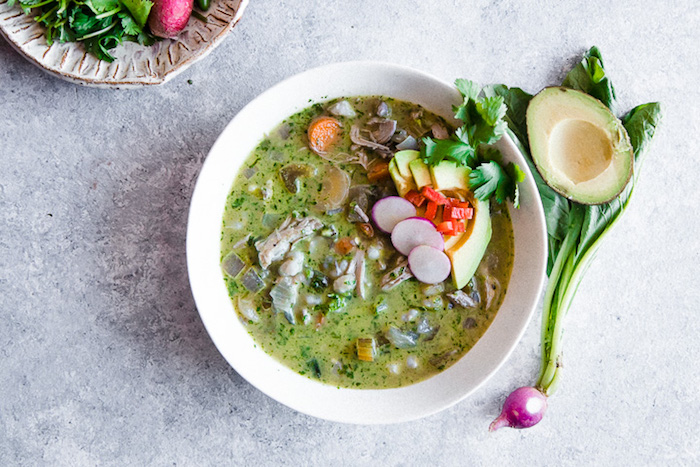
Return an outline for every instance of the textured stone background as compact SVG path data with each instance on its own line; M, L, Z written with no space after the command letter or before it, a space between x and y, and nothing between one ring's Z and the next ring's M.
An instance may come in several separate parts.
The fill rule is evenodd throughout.
M163 87L132 91L95 90L62 82L41 72L0 41L0 465L300 465L304 464L377 465L699 465L700 433L694 414L700 410L700 342L698 268L700 253L697 185L700 124L698 81L700 77L700 10L695 0L610 2L601 0L558 2L518 1L288 2L256 0L227 40L211 55ZM504 396L519 385L532 383L538 364L539 321L535 320L505 367L471 398L442 413L411 423L380 427L347 426L310 418L280 405L250 386L223 360L203 329L189 290L185 262L185 228L189 198L204 157L220 131L242 106L268 87L297 72L334 61L369 59L402 63L448 79L467 77L483 83L504 82L533 92L560 81L586 48L600 45L624 108L656 99L665 104L665 119L627 215L606 241L580 289L566 327L566 376L545 420L533 430L487 433L488 422L498 413Z

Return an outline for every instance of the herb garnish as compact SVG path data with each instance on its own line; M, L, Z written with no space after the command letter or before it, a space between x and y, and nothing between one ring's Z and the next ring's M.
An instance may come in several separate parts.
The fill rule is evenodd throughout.
M445 159L472 169L469 179L470 187L479 200L487 200L493 196L499 204L510 198L517 209L519 202L518 183L524 180L524 173L517 165L511 162L504 168L501 155L497 149L487 146L496 143L503 135L508 127L504 118L508 109L501 95L481 96L481 88L473 82L465 79L457 79L454 84L463 96L463 103L459 106L454 106L455 118L463 121L464 125L456 130L450 138L444 140L427 137L422 139L424 144L421 150L421 156L425 163L435 166Z
M150 0L18 0L7 0L10 7L16 3L28 14L37 13L34 19L46 27L46 41L49 46L55 42L82 42L88 52L103 60L111 62L115 59L108 51L126 41L132 41L146 46L154 44L156 39L146 28L146 22L153 4Z

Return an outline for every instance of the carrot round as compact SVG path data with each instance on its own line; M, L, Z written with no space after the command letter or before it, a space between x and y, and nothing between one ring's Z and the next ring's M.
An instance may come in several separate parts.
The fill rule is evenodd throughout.
M327 152L340 136L341 130L341 123L334 118L326 116L321 116L312 121L309 126L307 132L309 140L309 145L312 150L317 153L323 153Z

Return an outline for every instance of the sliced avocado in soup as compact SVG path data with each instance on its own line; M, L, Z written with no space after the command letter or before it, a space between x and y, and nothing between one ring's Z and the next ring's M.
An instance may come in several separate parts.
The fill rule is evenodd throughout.
M418 189L420 189L425 186L432 186L432 179L428 165L424 163L421 159L416 159L409 162L409 168Z
M490 214L489 200L484 201L474 200L472 203L474 207L474 214L472 219L467 222L466 230L457 243L446 250L446 253L450 259L452 265L452 269L451 273L454 286L458 289L463 288L474 275L484 255L492 235L492 226Z
M402 197L412 189L416 190L416 186L412 177L408 178L403 177L400 172L395 159L393 157L389 164L388 169L391 177L396 187L398 194Z
M526 118L530 148L536 167L548 185L564 196L576 202L587 204L600 204L611 200L623 190L632 175L633 167L633 154L628 135L620 120L600 101L587 94L564 87L550 87L543 90L532 99L527 110Z
M393 158L402 177L408 179L412 178L412 174L409 167L410 162L419 158L420 154L417 150L403 150L396 153Z
M430 170L433 183L433 188L440 191L456 191L467 192L469 189L469 174L471 170L465 166L458 166L455 162L444 160L438 164L430 167Z

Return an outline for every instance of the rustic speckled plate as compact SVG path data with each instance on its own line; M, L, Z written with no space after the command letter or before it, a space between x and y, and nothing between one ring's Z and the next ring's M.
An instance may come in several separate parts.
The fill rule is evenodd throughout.
M34 21L32 16L24 14L21 8L16 4L10 8L7 0L0 0L0 31L10 44L31 62L53 75L78 84L106 88L133 88L164 83L213 50L239 21L249 0L213 0L210 9L206 12L207 24L192 17L185 30L175 39L167 39L148 47L129 42L122 44L111 52L117 59L111 63L100 60L86 52L80 43L54 43L48 47L44 34L46 29Z

